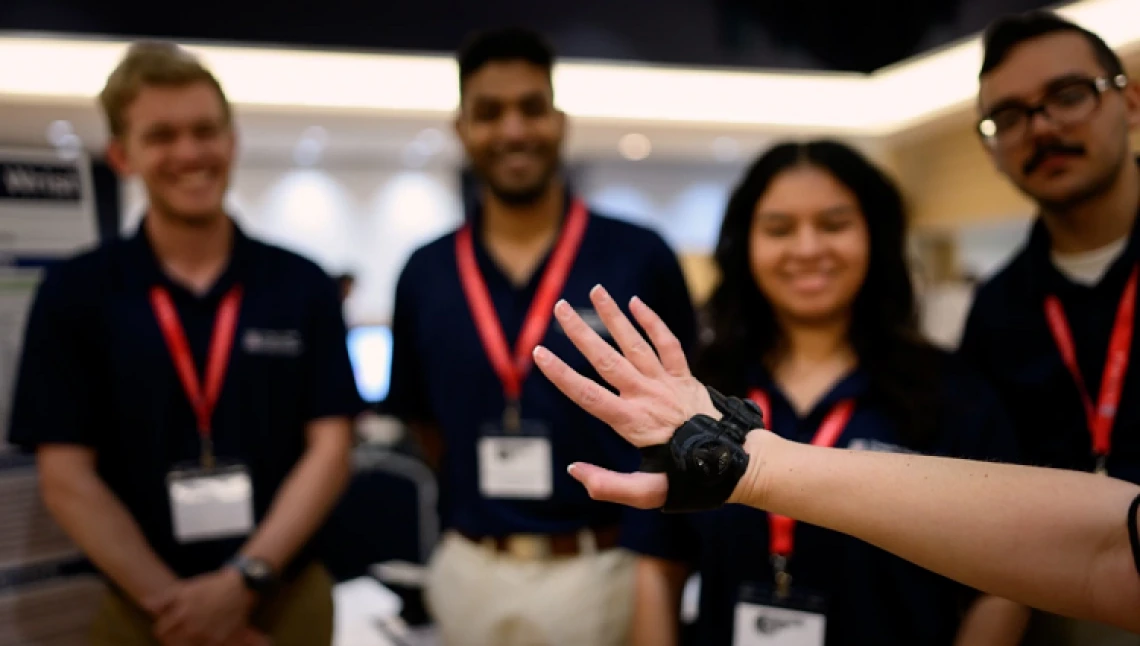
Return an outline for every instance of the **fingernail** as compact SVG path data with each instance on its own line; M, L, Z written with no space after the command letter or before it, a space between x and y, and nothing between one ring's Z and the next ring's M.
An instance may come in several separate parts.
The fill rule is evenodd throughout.
M573 475L575 474L576 466L577 465L573 463L567 466L567 470L568 474Z
M570 307L565 299L560 299L556 304L554 310L556 316L562 316L567 313L566 308Z
M551 354L549 350L544 347L540 345L534 348L533 353L533 357L536 362L545 361L549 358Z
M631 298L630 303L630 307L637 305L643 304L641 300L638 296L637 297L636 295Z

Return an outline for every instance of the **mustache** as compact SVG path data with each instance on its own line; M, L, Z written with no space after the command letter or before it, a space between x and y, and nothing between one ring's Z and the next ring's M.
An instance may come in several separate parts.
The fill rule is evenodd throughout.
M1044 161L1047 156L1055 154L1058 155L1083 156L1086 151L1084 147L1078 144L1070 144L1058 141L1048 141L1040 144L1036 147L1033 155L1027 160L1023 166L1023 172L1027 175L1035 171Z

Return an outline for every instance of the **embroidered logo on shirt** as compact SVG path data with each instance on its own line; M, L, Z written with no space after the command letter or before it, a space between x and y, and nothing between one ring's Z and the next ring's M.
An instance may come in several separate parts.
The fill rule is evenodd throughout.
M247 354L255 354L288 357L295 357L300 355L304 346L301 333L297 330L278 330L250 329L245 332L242 341L242 346Z

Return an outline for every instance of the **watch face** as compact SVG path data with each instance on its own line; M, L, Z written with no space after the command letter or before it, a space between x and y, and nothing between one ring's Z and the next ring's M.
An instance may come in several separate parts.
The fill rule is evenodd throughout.
M247 572L249 576L258 579L267 578L270 574L269 567L265 563L258 561L252 561L247 564Z

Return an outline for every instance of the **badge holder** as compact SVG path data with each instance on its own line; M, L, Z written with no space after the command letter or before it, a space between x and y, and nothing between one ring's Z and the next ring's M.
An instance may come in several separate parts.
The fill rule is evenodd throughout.
M168 473L167 482L175 539L182 544L204 541L247 536L253 530L253 484L247 468L241 464L219 465L215 458L211 441L207 436L203 436L200 463L178 467Z
M825 642L827 601L824 596L792 588L792 578L787 571L787 558L776 554L773 559L775 574L774 584L770 586L747 584L741 587L735 613L733 646L823 646Z
M483 426L478 443L479 483L481 494L488 498L541 500L549 498L553 491L553 465L550 435L546 426L540 421L523 419L518 401L510 401L505 408L501 424L490 423Z

